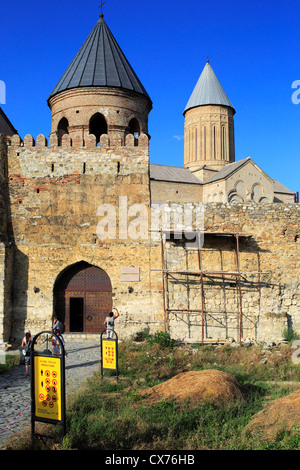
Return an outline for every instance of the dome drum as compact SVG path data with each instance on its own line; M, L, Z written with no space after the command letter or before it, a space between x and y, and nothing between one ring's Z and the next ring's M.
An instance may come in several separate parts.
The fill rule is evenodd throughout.
M100 87L86 87L67 90L51 98L49 102L52 112L52 134L56 134L59 138L63 133L68 133L72 139L79 133L85 140L89 134L94 134L101 133L97 138L98 142L101 134L107 133L113 142L117 136L117 141L124 143L126 135L130 133L134 134L135 128L132 128L131 123L133 120L138 123L138 131L139 135L142 133L148 134L148 114L151 108L148 99L142 95L126 90L114 88ZM93 131L93 121L98 115L102 116L103 124L99 118L98 130Z

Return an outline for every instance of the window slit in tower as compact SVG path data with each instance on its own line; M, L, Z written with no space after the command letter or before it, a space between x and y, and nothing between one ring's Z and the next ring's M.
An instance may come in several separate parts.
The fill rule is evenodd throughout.
M206 161L206 127L204 127L204 158Z
M197 127L195 130L195 161L197 161Z
M223 159L225 159L225 155L224 140L224 126L222 129L222 142L223 154L222 158L223 156Z
M214 132L213 139L213 143L214 155L214 159L216 159L216 129L214 125L213 130L213 134Z
M221 130L221 159L224 159L224 127L222 127Z
M224 126L222 129L222 157L225 161L226 157L226 131Z
M83 174L87 173L86 172L86 164L84 161L83 166Z

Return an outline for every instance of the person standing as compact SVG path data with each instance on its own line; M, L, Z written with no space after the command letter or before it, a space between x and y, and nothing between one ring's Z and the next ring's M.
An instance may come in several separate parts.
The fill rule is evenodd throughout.
M113 311L110 312L108 317L105 318L104 325L106 328L107 334L107 338L110 339L108 338L113 339L114 329L115 320L119 317L119 313L117 308L112 309L116 311L116 313L115 315Z
M54 332L57 328L58 329L60 334L61 336L64 332L64 326L62 322L56 317L54 317L53 322L53 330Z
M30 346L31 348L32 339L30 330L26 330L25 335L22 341L21 347L25 349L24 350L23 352L25 357L25 365L26 375L29 376L30 356Z
M53 352L53 354L61 354L61 349L59 340L57 338L58 336L61 341L64 347L65 347L65 342L63 337L60 332L59 328L57 328L53 330L55 334L52 338ZM66 355L66 350L65 353Z

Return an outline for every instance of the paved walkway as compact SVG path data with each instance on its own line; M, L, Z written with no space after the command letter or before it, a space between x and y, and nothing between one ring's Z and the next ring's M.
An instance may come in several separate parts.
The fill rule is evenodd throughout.
M31 404L31 382L30 378L26 376L24 365L19 365L14 367L4 374L0 376L0 449L4 448L7 439L24 428L30 426ZM77 390L78 386L91 377L96 370L100 370L100 339L88 339L81 341L70 341L69 343L66 337L66 350L68 354L66 358L66 396Z

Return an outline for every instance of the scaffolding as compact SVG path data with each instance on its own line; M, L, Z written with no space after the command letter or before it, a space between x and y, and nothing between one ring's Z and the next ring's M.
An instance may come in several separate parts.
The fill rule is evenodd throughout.
M167 268L167 262L165 245L166 239L165 234L172 235L178 240L182 232L174 230L160 230L161 256L161 261L162 269L154 269L151 271L158 271L162 273L163 298L164 320L164 327L167 332L169 328L168 321L170 312L191 313L201 313L201 326L202 330L201 334L202 340L202 344L209 341L204 341L204 323L206 314L204 304L204 278L217 275L223 277L227 276L235 278L237 298L237 309L236 313L237 323L237 340L241 345L242 333L242 302L241 281L242 277L252 274L257 275L270 273L260 271L244 272L240 271L240 238L251 238L253 235L239 232L194 231L188 232L188 234L195 234L195 238L197 242L196 248L198 256L198 270L173 270ZM213 237L232 237L235 241L235 271L213 270L203 270L201 236L209 235ZM201 296L201 309L192 309L188 308L184 309L173 308L169 308L169 292L167 288L168 277L176 275L190 275L199 277ZM187 235L186 230L183 234Z

